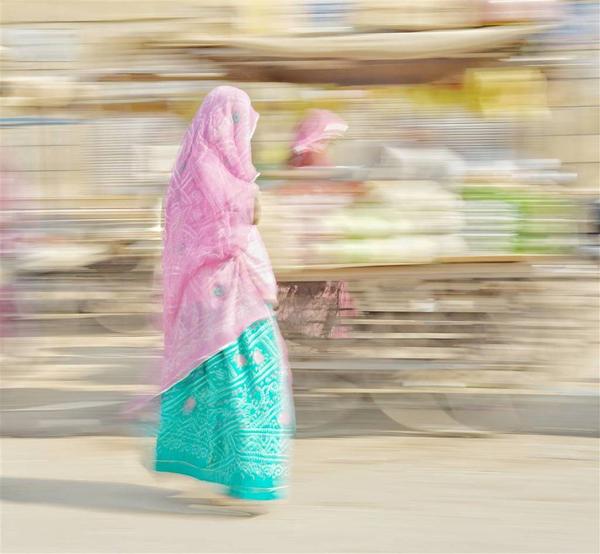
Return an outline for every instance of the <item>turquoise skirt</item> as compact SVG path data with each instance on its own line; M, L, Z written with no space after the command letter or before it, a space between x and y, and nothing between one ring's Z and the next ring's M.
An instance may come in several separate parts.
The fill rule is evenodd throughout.
M156 471L178 473L225 486L229 495L250 500L271 500L284 497L287 489L289 452L294 423L291 383L280 345L275 320L268 319L259 321L247 328L235 343L228 346L192 371L187 377L162 394L161 401L161 415L156 447Z

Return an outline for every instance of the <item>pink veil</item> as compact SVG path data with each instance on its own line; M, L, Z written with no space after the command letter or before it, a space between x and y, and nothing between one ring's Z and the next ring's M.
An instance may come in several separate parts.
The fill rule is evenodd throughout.
M252 224L255 198L258 189L254 181L258 174L252 163L250 143L258 118L246 93L234 87L220 86L209 93L196 114L184 137L175 165L166 196L163 265L163 298L164 362L161 374L161 391L165 390L188 375L197 366L235 340L252 323L272 315L268 303L276 300L276 283L267 253L256 228Z
M339 137L344 134L348 127L345 121L331 111L318 109L314 109L309 111L307 115L297 127L295 139L292 146L292 150L294 154L299 154L311 150L318 150L317 144Z

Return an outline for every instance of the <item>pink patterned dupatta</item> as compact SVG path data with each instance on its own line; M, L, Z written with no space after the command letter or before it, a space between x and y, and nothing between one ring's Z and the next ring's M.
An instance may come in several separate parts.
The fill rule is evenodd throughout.
M161 392L185 377L201 363L237 339L248 326L257 321L272 316L268 303L276 300L276 283L268 256L256 227L252 224L255 198L258 188L254 182L258 174L252 163L250 143L258 118L245 91L229 86L216 87L207 95L186 133L177 158L166 196L163 265L163 297L164 362L161 377Z

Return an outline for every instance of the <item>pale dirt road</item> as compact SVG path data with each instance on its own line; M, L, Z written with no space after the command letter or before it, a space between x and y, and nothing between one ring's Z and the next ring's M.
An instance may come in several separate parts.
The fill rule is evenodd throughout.
M2 439L2 553L199 553L216 552L305 553L364 552L413 553L595 553L599 551L599 506L598 441L590 438L538 436L505 436L492 438L450 438L382 437L301 440L296 442L292 496L289 502L265 516L248 518L208 503L195 505L176 495L181 488L196 490L199 498L210 498L211 489L187 479L158 480L141 465L141 450L149 441L121 438Z

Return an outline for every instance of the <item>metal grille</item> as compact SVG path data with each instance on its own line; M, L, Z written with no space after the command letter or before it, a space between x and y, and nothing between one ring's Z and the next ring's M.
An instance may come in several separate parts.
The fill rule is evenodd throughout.
M107 188L119 193L138 192L150 193L159 191L167 183L172 166L185 125L180 119L167 116L153 117L110 117L92 122L90 126L90 137L87 153L87 164L92 183L106 190Z

